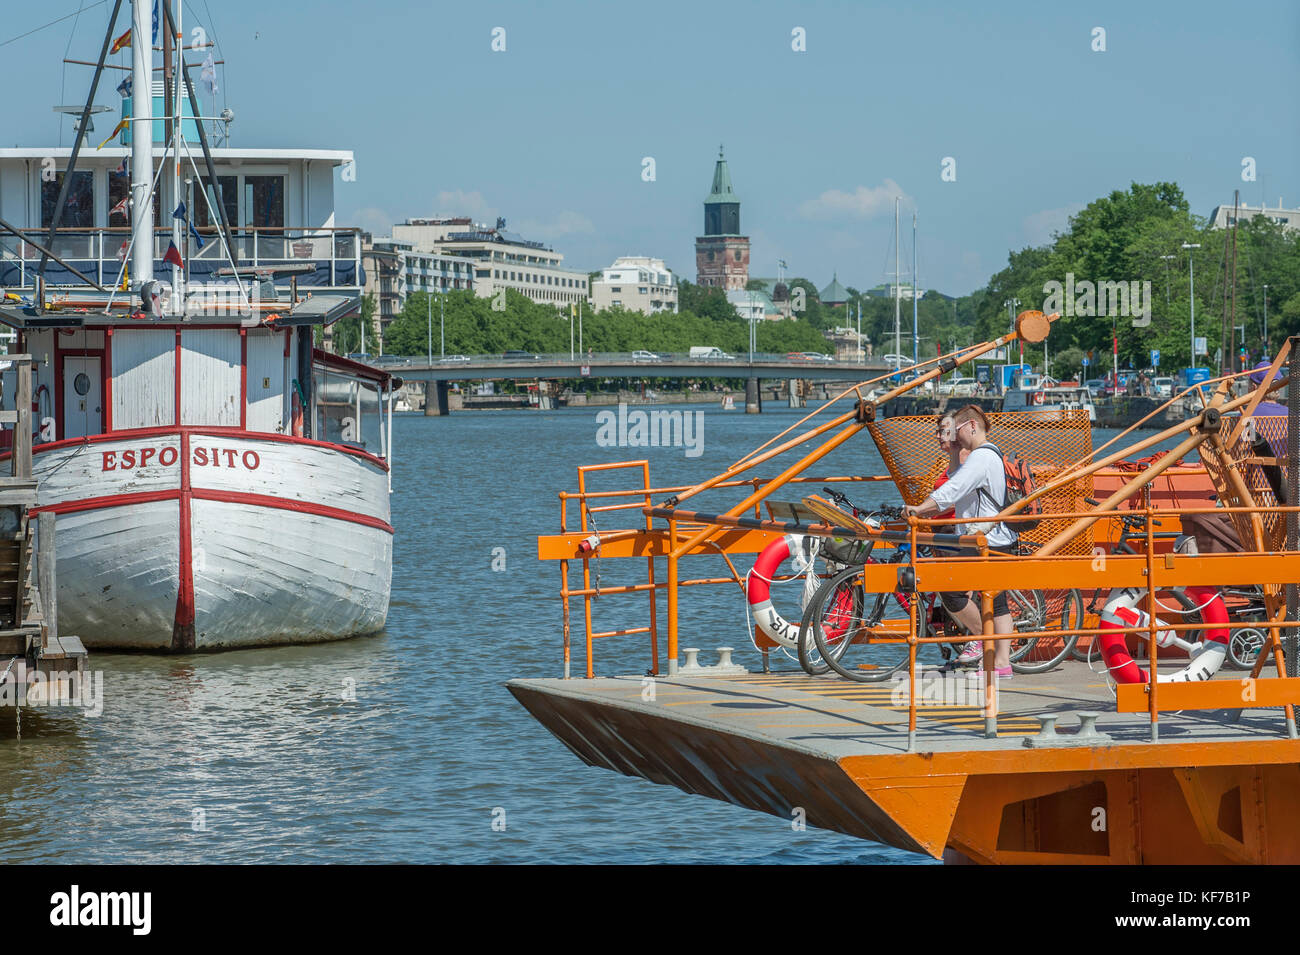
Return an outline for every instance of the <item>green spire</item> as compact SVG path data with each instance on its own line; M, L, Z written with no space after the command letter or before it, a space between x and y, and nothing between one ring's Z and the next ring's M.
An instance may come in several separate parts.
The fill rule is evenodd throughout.
M729 169L723 154L723 148L720 144L719 157L715 166L711 194L706 198L705 203L738 203L740 200L733 190Z

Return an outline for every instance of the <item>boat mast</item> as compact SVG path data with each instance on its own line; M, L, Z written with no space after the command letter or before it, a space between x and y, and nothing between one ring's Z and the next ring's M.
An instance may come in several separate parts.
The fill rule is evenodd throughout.
M131 156L132 232L132 270L137 289L153 279L153 241L154 219L150 194L152 179L152 56L150 7L142 0L132 0L132 78Z
M895 358L901 358L901 305L899 227L899 197L896 197L895 233L896 245L895 296L896 303L895 314ZM901 360L899 360L896 367L901 371Z
M914 211L913 220L913 251L914 255L913 270L913 359L914 366L919 360L918 347L919 338L918 315L918 292L916 239L917 235L917 215Z
M1234 190L1234 219L1232 233L1231 290L1230 337L1230 347L1229 351L1230 367L1238 371L1245 371L1244 362L1238 368L1237 354L1235 313L1236 309L1236 278L1237 244L1236 238L1239 221L1239 190ZM1242 343L1244 347L1244 336Z
M165 107L171 116L171 134L168 145L172 152L172 203L179 203L181 195L180 176L182 133L180 92L183 81L178 67L173 70L169 60L165 65L175 78L174 84L166 84L175 99ZM183 312L182 269L172 263L172 311ZM178 0L175 18L175 51L178 58L183 54L183 45L181 27L183 16L183 3ZM179 252L183 244L182 221L173 215L171 219L172 231L172 241ZM169 4L170 0L161 0L164 5ZM170 36L165 26L164 36ZM169 48L174 44L167 42L165 46Z

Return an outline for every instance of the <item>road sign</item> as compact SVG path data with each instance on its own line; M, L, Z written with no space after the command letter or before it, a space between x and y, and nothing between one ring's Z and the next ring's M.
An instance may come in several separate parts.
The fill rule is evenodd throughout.
M1208 355L1207 346L1207 341L1206 337L1195 337L1195 351L1197 355Z
M1153 368L1158 368L1160 361L1160 351L1156 349L1151 349L1151 361Z
M1082 360L1083 367L1086 368L1090 365L1090 360L1089 356L1085 355Z
M591 370L589 365L580 365L580 371L581 375L585 377L590 376Z

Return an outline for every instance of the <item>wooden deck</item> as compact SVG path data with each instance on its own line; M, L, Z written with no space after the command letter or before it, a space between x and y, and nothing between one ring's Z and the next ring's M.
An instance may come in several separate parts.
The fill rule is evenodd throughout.
M1163 862L1300 861L1300 837L1291 826L1251 826L1267 812L1300 812L1300 740L1288 739L1281 708L1161 713L1159 742L1152 742L1147 714L1119 714L1105 675L1071 661L1047 674L1017 676L1000 684L998 736L987 738L978 687L930 684L921 678L916 736L910 751L905 681L871 685L795 672L665 678L519 679L507 685L518 700L585 762L782 816L803 808L809 823L939 857L947 847L987 862ZM1080 711L1100 712L1096 730L1110 738L1087 743L1073 738ZM1035 740L1045 713L1059 714L1057 741ZM1107 811L1108 827L1099 834L1088 823L1100 805ZM1223 672L1220 679L1239 680L1243 673Z

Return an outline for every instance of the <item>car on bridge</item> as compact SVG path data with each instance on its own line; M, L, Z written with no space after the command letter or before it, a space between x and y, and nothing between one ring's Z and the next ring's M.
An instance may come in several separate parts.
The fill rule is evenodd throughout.
M942 395L950 395L954 397L969 397L975 395L978 387L978 380L972 377L956 377L941 383L938 387L938 393Z
M515 359L535 361L540 359L540 356L531 352L520 350L507 350L502 354L503 359Z
M632 353L632 360L635 362L661 362L665 359L654 353L646 350L637 350Z
M467 363L471 360L466 356L457 354L443 357L439 359L439 364L448 363Z
M907 356L895 354L887 354L883 356L883 361L888 365L897 367L901 365L911 365L915 364L914 360Z

